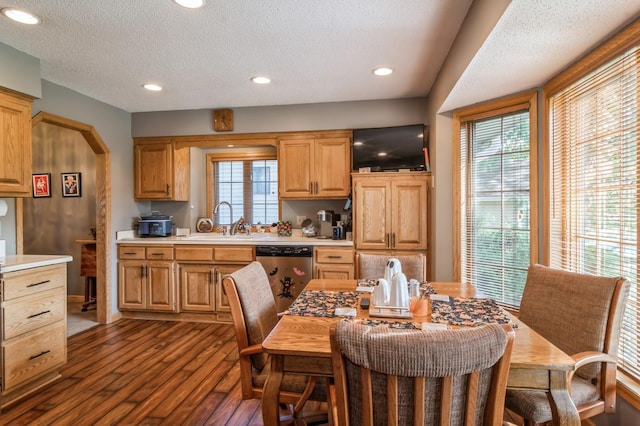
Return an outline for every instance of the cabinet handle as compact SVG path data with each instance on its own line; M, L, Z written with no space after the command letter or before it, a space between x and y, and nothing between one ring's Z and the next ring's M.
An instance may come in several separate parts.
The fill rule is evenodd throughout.
M141 270L141 277L144 278L145 276L145 265L142 265L140 266Z
M166 186L166 195L169 196L170 192L170 190L169 192L170 187L168 183Z
M33 314L28 316L27 318L34 318L51 312L50 310L46 310L46 311L41 312L37 314Z
M47 354L51 352L50 350L47 350L35 355L30 356L29 360L33 360Z
M210 283L211 284L215 283L214 282L214 272L215 271L211 270L209 275Z
M330 255L329 254L328 258L333 259L342 259L342 256Z
M165 254L161 252L157 252L155 253L151 253L148 255L153 256L162 256Z
M395 248L396 244L396 235L394 232L392 235L392 248Z
M134 252L125 252L122 254L127 255L135 255L138 253Z
M315 185L315 194L317 195L319 192L319 184L316 180Z
M386 233L385 238L385 245L388 249L390 247L389 240L390 240L389 235L390 237L389 233Z
M41 285L46 284L50 282L50 280L44 280L46 281L42 281L34 283L28 284L27 287L32 287Z

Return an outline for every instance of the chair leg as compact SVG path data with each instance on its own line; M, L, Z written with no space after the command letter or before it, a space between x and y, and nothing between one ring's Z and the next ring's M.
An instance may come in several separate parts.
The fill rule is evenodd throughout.
M311 395L315 386L317 378L312 376L310 376L304 391L295 405L293 411L293 415L295 419L299 414L302 410L305 404Z

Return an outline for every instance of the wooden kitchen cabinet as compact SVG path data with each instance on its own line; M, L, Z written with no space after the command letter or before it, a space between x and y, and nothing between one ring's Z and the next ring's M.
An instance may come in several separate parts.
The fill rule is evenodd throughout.
M118 284L119 310L133 310L171 312L177 312L176 294L174 273L173 248L168 246L132 246L121 245L118 249L119 260L118 265Z
M428 239L429 186L430 175L424 172L383 172L381 173L357 173L352 174L353 184L353 199L354 239L356 250L415 250L426 251L428 247Z
M67 270L66 263L26 269L2 274L2 365L1 369L2 407L36 390L59 377L59 369L66 363L67 357L66 314L66 288Z
M278 140L278 150L279 194L281 199L346 198L350 191L351 155L350 132L339 131L320 134L289 135Z
M314 277L321 279L354 279L355 275L354 270L354 251L351 247L333 246L315 246L314 251Z
M31 187L32 166L31 113L32 98L7 90L0 88L0 159L0 197L28 197L32 196Z
M189 201L189 148L176 148L174 143L170 139L160 138L135 138L134 143L134 198L141 200L162 200Z
M215 277L216 271L213 265L200 265L180 264L179 269L180 305L180 311L189 311L200 312L198 311L213 312L216 310Z

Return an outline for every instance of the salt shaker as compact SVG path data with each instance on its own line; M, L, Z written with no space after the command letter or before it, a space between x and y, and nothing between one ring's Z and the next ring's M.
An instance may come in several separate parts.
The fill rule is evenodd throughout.
M412 278L409 282L409 295L410 299L417 298L421 297L420 296L420 284L417 280L413 279Z

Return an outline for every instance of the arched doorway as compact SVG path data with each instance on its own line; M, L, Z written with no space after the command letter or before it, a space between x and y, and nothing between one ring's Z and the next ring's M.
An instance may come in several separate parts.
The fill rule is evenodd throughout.
M112 300L110 252L111 240L109 231L110 225L111 190L110 183L110 152L95 129L91 126L49 113L41 112L32 118L32 127L42 123L46 123L79 132L96 155L96 168L95 172L96 194L96 281L97 301L96 305L97 321L102 324L107 324L114 320L111 310ZM17 253L22 254L24 249L23 230L23 202L19 197L16 201L16 243Z

